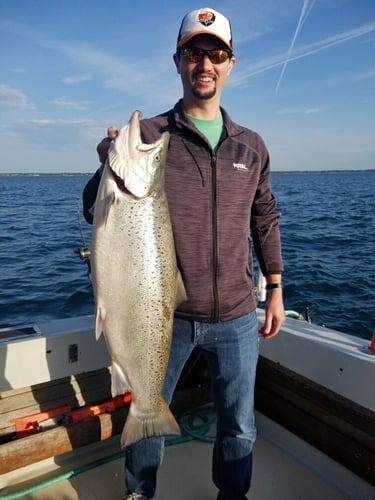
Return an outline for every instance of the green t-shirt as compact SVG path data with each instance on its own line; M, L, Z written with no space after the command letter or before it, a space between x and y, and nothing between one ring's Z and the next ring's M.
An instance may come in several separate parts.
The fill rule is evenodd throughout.
M212 120L205 120L201 119L188 115L190 119L195 126L208 140L213 150L217 148L222 134L223 128L223 118L221 113L216 119Z

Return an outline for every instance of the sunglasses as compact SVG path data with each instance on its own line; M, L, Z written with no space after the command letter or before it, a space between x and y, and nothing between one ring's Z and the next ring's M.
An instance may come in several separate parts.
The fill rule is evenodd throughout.
M205 54L213 64L221 64L233 56L233 53L227 50L223 49L213 49L207 50L196 47L192 47L186 48L181 49L183 56L191 63L197 63L201 62Z

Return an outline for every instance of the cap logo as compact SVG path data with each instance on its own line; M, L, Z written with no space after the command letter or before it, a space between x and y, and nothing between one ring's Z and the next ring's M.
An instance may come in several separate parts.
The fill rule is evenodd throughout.
M198 21L203 25L205 26L209 26L213 24L215 20L215 16L213 12L207 11L208 12L199 13L198 17Z

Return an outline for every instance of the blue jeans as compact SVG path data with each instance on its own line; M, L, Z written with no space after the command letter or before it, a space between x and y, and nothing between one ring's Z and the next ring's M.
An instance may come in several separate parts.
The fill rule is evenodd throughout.
M243 500L250 487L252 468L252 451L256 436L253 405L256 368L258 357L258 325L256 312L254 311L237 319L220 323L202 323L175 318L171 353L162 395L169 405L171 401L174 390L184 365L195 347L199 348L206 356L210 370L217 416L217 434L213 452L212 477L214 483L220 491L220 498L234 500ZM164 446L164 439L158 437L142 440L127 448L125 452L125 478L127 491L139 493L150 500L155 495L157 470L162 461Z

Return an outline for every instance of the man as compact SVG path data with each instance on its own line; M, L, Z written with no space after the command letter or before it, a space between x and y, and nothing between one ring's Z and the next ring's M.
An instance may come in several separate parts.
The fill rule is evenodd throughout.
M96 149L98 154L101 165L103 167L107 159L108 153L109 148L112 141L113 140L117 137L118 133L117 129L115 127L111 126L110 126L107 131L107 137L106 137L98 144Z
M254 423L253 400L259 336L269 338L277 334L284 320L281 278L283 268L276 203L271 191L269 157L263 141L256 133L234 123L220 105L221 94L227 79L235 64L230 23L221 13L209 8L192 11L184 17L180 28L174 61L183 86L183 97L172 110L153 118L141 120L142 140L148 143L155 141L165 129L170 132L166 174L166 189L173 228L178 262L186 288L188 300L179 307L175 314L171 354L163 391L166 401L170 403L177 380L194 346L203 351L209 364L217 413L217 435L213 453L212 475L220 500L244 500L250 487L252 466L252 449L257 434ZM127 498L152 499L155 493L157 471L163 456L163 438L147 438L125 449L125 469ZM250 235L262 270L267 280L269 293L264 324L258 331L251 256Z
M96 195L97 190L101 175L108 156L108 152L111 142L118 136L118 131L115 127L111 126L107 130L107 136L98 144L96 149L99 157L100 166L95 175L89 182L85 187L82 197L83 199L83 213L84 217L88 223L93 224L93 206L95 201Z

